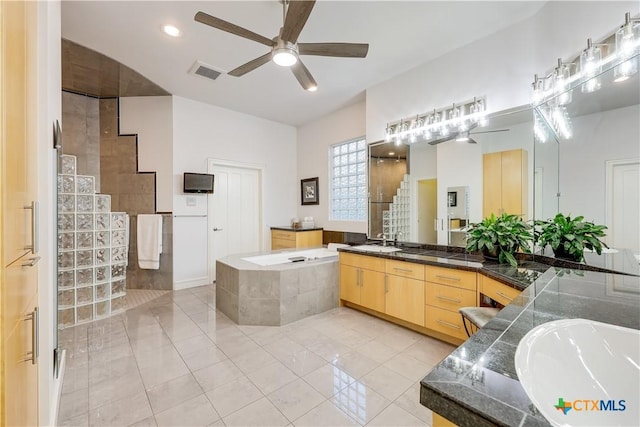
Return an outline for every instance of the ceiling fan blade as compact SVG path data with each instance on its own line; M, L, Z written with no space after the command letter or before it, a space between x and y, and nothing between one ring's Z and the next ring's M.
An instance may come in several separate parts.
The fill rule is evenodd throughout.
M310 1L296 0L290 0L285 19L281 37L285 41L295 43L307 20L315 4L315 0Z
M351 43L298 43L299 55L311 55L337 57L348 57L363 58L367 56L369 45L367 44Z
M238 67L233 70L231 70L228 74L235 77L239 77L267 63L271 61L271 52L261 56Z
M318 87L316 82L309 71L303 63L299 59L295 64L290 67L294 75L298 81L305 90L313 90Z
M199 22L232 34L252 40L270 47L271 47L275 44L272 40L241 27L218 18L214 17L203 12L199 11L194 17L195 21Z
M499 129L495 130L491 130L483 131L471 132L470 135L479 134L490 133L501 132L510 131L510 129Z

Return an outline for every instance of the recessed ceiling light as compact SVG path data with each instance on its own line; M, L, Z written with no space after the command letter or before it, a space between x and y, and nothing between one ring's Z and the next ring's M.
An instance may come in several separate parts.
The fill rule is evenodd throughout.
M172 37L179 37L181 34L180 30L176 27L171 25L164 25L162 28L163 32L168 35Z

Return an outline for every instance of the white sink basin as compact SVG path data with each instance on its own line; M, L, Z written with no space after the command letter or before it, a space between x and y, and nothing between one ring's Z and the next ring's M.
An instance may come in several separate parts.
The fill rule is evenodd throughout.
M402 250L399 248L387 246L369 245L360 245L358 246L354 246L350 249L355 249L364 251L368 252L389 253L398 251Z
M553 426L639 426L640 419L640 331L583 319L566 319L543 324L533 329L522 338L515 353L515 367L520 381L531 400Z

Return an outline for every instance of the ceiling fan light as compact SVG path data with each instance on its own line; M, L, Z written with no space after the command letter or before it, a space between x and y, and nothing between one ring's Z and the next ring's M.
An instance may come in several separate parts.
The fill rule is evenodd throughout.
M168 35L172 37L178 37L181 35L181 31L176 27L172 25L164 25L162 28L163 32Z
M297 52L293 48L286 46L282 47L277 47L273 49L272 56L273 61L278 65L285 67L289 67L295 64L298 60Z

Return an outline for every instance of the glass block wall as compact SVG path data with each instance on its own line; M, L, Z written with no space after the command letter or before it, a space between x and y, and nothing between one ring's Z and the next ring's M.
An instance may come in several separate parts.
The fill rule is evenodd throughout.
M123 212L110 212L110 195L95 194L95 177L76 175L76 157L62 154L58 184L58 327L63 328L105 317L124 310L126 306L126 269L128 256L129 216Z
M409 175L405 174L396 193L393 197L393 201L389 206L389 210L383 211L383 233L390 239L396 238L399 240L407 240L410 236L410 184Z

